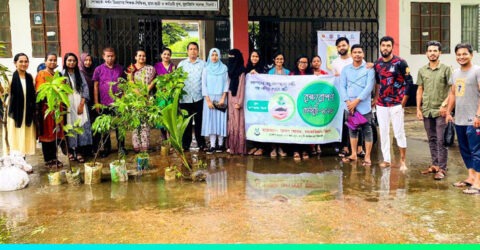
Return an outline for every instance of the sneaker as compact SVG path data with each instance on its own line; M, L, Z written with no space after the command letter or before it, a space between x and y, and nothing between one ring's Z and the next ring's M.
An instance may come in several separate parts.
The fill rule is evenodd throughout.
M213 154L215 152L215 148L212 147L210 148L207 150L206 149L206 154Z

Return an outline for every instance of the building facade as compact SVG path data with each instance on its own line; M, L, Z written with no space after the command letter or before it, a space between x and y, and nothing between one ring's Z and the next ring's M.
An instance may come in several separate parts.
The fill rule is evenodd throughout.
M109 4L136 1L52 0L0 0L0 43L6 44L5 53L0 58L0 62L14 70L12 59L16 53L23 52L31 57L30 73L35 73L37 65L42 62L46 52L55 52L61 55L67 52L80 53L86 50L98 58L103 47L112 45L117 51L119 62L124 65L132 62L134 51L138 48L144 48L151 57L149 63L157 62L159 51L163 47L161 23L166 20L194 20L200 24L200 39L201 55L202 59L211 47L218 47L224 52L233 47L240 49L246 57L253 48L259 49L267 63L274 52L281 51L285 53L287 67L293 67L294 59L300 54L312 55L316 53L317 45L316 30L329 30L360 31L362 44L366 47L367 60L372 61L378 57L378 39L386 34L396 38L395 53L406 59L410 66L415 77L418 69L426 63L423 45L429 39L439 39L445 46L442 62L456 67L455 57L453 51L454 45L462 41L468 41L474 44L475 50L479 50L479 4L477 0L444 1L378 0L339 1L319 0L292 1L288 0L179 0L173 1L151 0L139 1L148 4L163 2L186 4L184 9L169 8L165 9L150 6L129 8L125 5L113 9ZM212 9L195 6L196 2L217 6ZM473 61L479 65L478 55ZM98 3L93 7L87 4Z

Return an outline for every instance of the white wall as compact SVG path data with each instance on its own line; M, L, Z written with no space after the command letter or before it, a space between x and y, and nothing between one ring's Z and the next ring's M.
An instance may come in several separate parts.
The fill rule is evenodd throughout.
M12 58L0 58L0 63L8 67L11 72L15 71L15 67L13 61L13 56L18 53L23 52L29 56L30 62L28 72L32 74L35 78L36 73L36 69L38 65L44 61L44 58L34 58L30 55L32 55L31 33L30 22L30 15L29 0L9 0L10 20L11 29L12 49ZM59 66L61 63L61 57L58 60Z
M454 48L457 44L461 42L461 5L476 5L480 4L480 0L457 0L453 1L441 0L423 0L419 1L405 0L400 0L399 13L400 11L400 35L399 33L400 41L399 43L400 47L400 56L406 60L410 67L414 81L416 81L417 73L420 68L428 63L428 61L425 54L419 55L410 55L411 21L411 9L410 11L411 2L450 2L450 47L451 49L449 54L441 54L440 61L445 64L453 67L454 69L459 67L455 59ZM473 60L474 64L480 65L480 54L475 50ZM385 20L379 20L379 22L384 22Z

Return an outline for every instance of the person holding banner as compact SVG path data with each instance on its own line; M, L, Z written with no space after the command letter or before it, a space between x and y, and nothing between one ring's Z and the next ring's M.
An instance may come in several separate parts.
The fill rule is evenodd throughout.
M310 65L311 64L312 73L315 75L328 75L328 72L325 71L321 69L322 61L321 57L318 55L316 55L312 57L311 61Z
M407 102L409 95L409 90L413 82L407 62L399 57L393 54L393 49L394 41L392 37L387 36L380 38L380 47L381 57L375 63L376 92L375 98L378 122L380 130L381 145L381 149L384 160L380 165L382 167L388 167L391 165L390 146L390 138L389 134L391 121L394 133L400 153L400 170L406 170L406 151L407 145L404 124L404 108Z
M243 56L239 49L233 49L229 51L228 66L228 74L230 81L229 85L228 98L228 139L227 143L230 154L238 154L243 155L247 153L246 151L245 118L243 106L244 106L245 82L245 70Z
M263 74L267 73L267 70L261 59L260 52L256 50L253 50L250 54L249 60L247 64L245 72L248 74ZM248 155L261 156L263 155L264 151L264 143L260 142L251 141L247 141L247 145L251 143L252 147L248 152Z
M368 69L364 60L364 54L363 49L359 44L355 44L351 48L353 63L344 67L340 76L340 83L341 85L340 92L344 102L346 103L349 115L353 115L355 112L359 112L368 121L356 128L349 127L349 132L351 148L352 152L351 156L343 158L343 162L351 162L357 160L357 150L359 129L361 129L365 137L366 154L362 166L371 166L371 151L373 143L373 134L370 122L373 118L371 110L371 93L373 89L375 72L372 68Z
M301 55L297 58L296 63L296 67L295 69L291 71L289 75L311 75L313 74L311 69L309 66L309 61L308 57L304 55ZM294 160L299 160L303 159L305 160L309 158L309 154L307 152L308 145L298 144L292 144L293 150L294 151L293 156ZM302 151L302 156L300 156L300 151Z
M283 67L284 63L284 57L283 53L279 52L276 52L273 57L274 67L268 71L268 74L273 75L289 75L290 71L287 69ZM287 153L285 153L280 145L281 144L273 144L272 146L272 150L270 154L271 157L275 157L277 156L277 152L282 157L288 156L287 155Z
M208 59L202 75L202 94L204 98L202 126L201 136L209 136L210 140L210 147L206 153L211 155L215 152L223 152L224 146L224 139L227 135L227 114L225 109L227 104L227 92L229 91L228 76L228 68L220 61L221 55L219 49L215 48L212 48L209 53ZM217 139L218 139L218 147L215 147Z

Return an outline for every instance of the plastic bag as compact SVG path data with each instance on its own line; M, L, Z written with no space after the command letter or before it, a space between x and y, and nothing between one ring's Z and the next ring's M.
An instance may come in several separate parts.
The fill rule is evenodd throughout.
M454 123L450 121L445 128L444 133L444 146L448 147L453 145L455 137L455 130Z
M28 184L29 182L29 178L27 173L19 168L15 166L3 166L1 167L0 168L0 191L12 191L25 188Z

